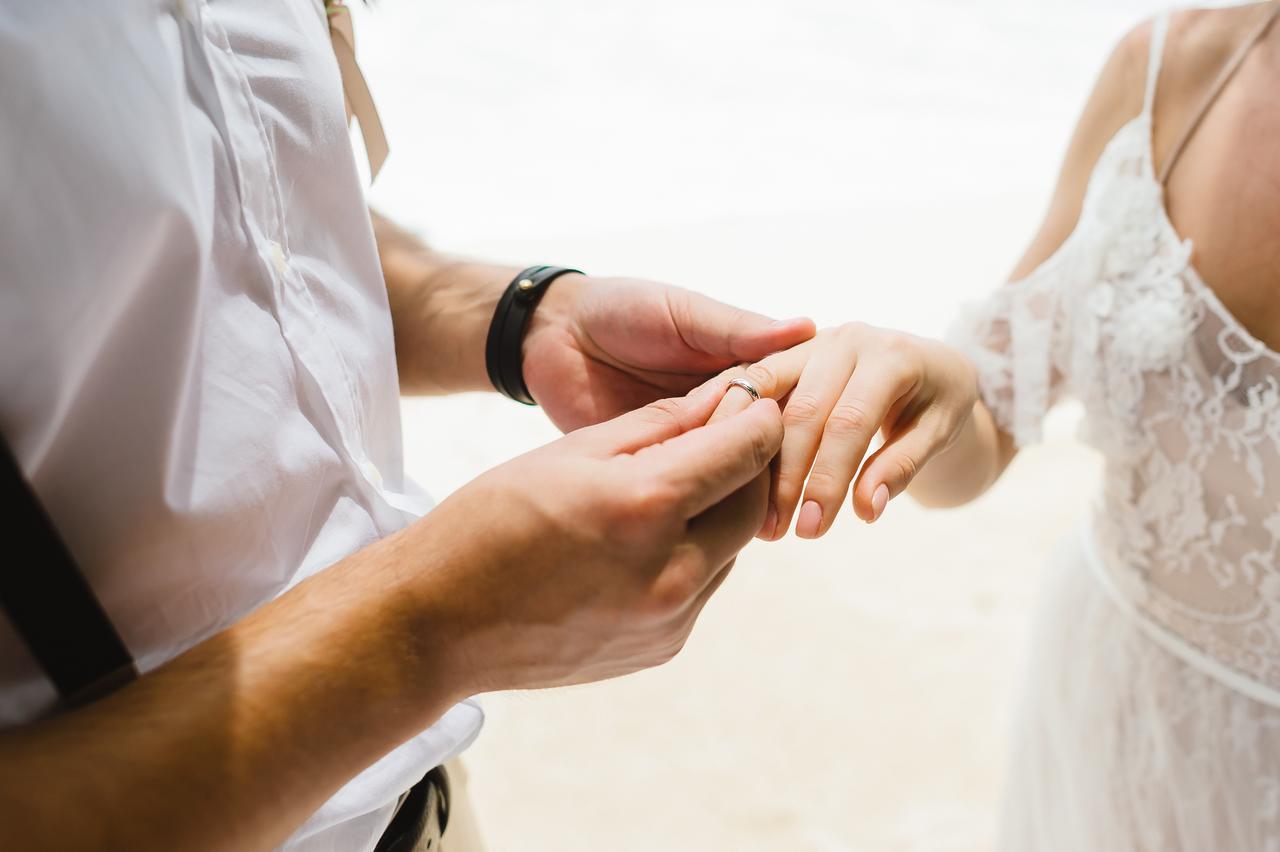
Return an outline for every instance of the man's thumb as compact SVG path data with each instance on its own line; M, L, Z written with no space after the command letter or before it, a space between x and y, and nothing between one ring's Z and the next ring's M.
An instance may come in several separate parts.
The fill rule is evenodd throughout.
M816 327L812 320L805 318L777 321L765 316L728 305L697 293L681 291L682 298L672 301L671 309L673 320L681 337L690 347L728 363L758 360L770 354L790 348L806 341L816 333Z
M639 453L661 480L669 484L680 498L684 517L692 518L736 492L766 470L781 446L783 433L781 413L775 400L766 398L754 402L745 410L711 424L685 432Z
M594 450L605 456L636 452L644 448L673 438L706 424L723 397L728 385L728 377L718 376L706 382L682 397L662 399L608 421L577 431L579 439L591 442Z

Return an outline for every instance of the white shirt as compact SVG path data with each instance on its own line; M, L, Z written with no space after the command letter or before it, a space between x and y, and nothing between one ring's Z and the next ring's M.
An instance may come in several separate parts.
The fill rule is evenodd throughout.
M0 429L142 670L150 670L355 550L408 524L431 506L403 475L397 380L388 303L344 115L341 86L320 0L135 0L108 3L0 1ZM479 731L482 713L468 701L351 782L289 840L288 849L351 851L372 848L400 795L430 768L463 749ZM22 724L49 710L55 694L8 624L0 615L0 726Z

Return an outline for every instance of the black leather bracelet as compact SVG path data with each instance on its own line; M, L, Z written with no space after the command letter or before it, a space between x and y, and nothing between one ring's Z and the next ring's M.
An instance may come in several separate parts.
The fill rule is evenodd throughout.
M523 379L523 340L534 309L554 280L566 274L583 274L579 270L553 266L534 266L524 270L511 281L499 301L489 329L486 346L486 368L491 382L497 391L510 398L527 405L536 405Z

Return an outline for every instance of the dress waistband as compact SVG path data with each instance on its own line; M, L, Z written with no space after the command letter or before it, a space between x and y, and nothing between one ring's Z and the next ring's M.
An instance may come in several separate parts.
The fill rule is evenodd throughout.
M1263 704L1280 708L1280 691L1241 674L1188 642L1143 612L1140 607L1121 591L1099 551L1091 522L1087 522L1080 527L1078 538L1081 550L1099 584L1120 611L1153 641L1195 669L1213 678L1229 688Z

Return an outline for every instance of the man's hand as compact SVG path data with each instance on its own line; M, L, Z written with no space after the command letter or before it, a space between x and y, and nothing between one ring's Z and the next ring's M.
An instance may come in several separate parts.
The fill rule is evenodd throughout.
M597 279L571 274L555 280L535 310L524 343L524 378L534 398L564 432L603 421L665 397L682 395L725 368L795 346L814 336L815 324L806 319L777 322L679 288L631 279ZM500 296L520 268L471 262L442 255L383 216L371 214L388 293L402 392L410 394L433 394L492 389L485 366L485 340Z
M773 400L764 400L714 424L704 425L724 394L726 383L718 378L683 399L665 399L608 422L585 428L492 470L448 498L406 537L447 538L449 551L463 556L438 603L427 609L426 644L439 648L441 624L450 625L443 643L461 668L456 677L470 692L542 687L599 680L663 663L682 647L697 617L742 548L757 531L765 515L769 465L782 443L781 414Z
M706 426L726 387L718 379L683 399L669 399L572 435L496 468L454 494L420 521L347 557L109 697L35 724L0 731L0 849L253 850L274 848L346 780L434 722L455 702L473 693L599 680L661 663L680 650L700 611L765 516L767 467L782 443L781 413L770 399Z
M808 340L816 333L813 322L807 319L776 321L679 288L635 279L597 279L574 275L554 281L535 313L524 345L524 378L534 398L558 427L565 431L603 421L663 397L684 393L735 363L755 361Z

